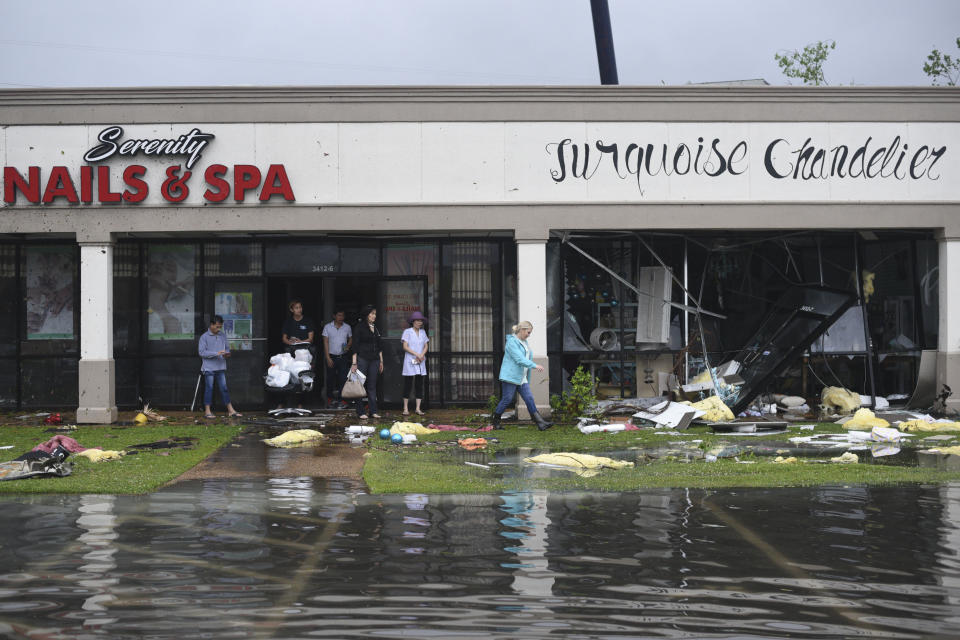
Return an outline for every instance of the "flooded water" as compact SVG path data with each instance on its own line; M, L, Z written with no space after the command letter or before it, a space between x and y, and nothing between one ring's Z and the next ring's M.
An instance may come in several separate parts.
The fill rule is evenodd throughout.
M960 486L749 490L658 490L624 494L560 494L525 492L486 496L369 496L352 481L304 479L196 480L143 496L52 496L4 498L0 541L0 636L12 638L532 638L555 637L584 638L903 638L960 637Z

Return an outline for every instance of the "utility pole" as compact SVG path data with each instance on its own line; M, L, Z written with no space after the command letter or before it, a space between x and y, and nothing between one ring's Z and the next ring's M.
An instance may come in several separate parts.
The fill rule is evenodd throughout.
M618 78L608 5L607 0L591 0L591 8L601 85L618 85Z

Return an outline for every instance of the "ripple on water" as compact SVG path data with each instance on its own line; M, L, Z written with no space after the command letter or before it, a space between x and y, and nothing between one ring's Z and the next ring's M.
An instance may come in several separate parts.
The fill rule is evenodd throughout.
M358 481L281 478L266 480L214 480L183 483L148 496L46 496L7 504L0 539L0 623L49 631L52 637L244 638L249 637L366 637L510 638L525 637L851 637L894 638L959 637L960 568L955 550L960 540L960 487L832 488L715 491L663 490L616 494L512 492L499 496L368 495Z

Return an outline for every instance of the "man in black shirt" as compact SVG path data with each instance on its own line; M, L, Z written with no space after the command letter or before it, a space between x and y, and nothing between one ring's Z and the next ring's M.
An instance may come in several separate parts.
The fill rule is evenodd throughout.
M285 320L282 330L282 340L292 353L295 348L309 348L312 355L316 356L313 350L315 325L312 320L304 316L302 302L298 299L292 299L289 304L290 315ZM302 408L304 395L302 391L294 394L298 409ZM288 405L292 404L288 396Z
M290 314L286 319L283 325L282 332L282 340L285 345L292 346L304 343L308 343L312 345L314 342L314 336L315 326L312 320L304 316L302 302L297 299L293 299L289 305Z

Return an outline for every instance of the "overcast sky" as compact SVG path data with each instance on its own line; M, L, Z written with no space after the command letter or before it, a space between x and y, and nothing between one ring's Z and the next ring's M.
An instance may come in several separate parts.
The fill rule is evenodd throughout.
M306 0L155 2L128 0L0 0L0 88L228 85L599 85L589 0ZM762 78L775 85L789 84L774 61L774 53L831 38L838 44L823 68L830 85L930 85L921 67L932 48L959 55L955 42L960 33L960 0L609 0L619 78L622 85L667 85Z

